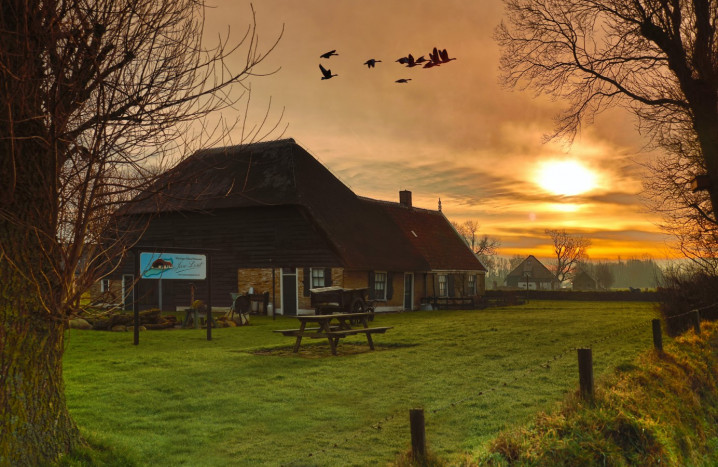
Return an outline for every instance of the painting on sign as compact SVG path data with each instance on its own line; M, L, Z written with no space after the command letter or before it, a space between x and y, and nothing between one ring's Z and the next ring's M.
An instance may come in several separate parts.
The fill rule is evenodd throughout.
M140 265L141 277L144 279L171 279L202 280L206 279L206 255L175 253L152 253L146 252L140 254Z

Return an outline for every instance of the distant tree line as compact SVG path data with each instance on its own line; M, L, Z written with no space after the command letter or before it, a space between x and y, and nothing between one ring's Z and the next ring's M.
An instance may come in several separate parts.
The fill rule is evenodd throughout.
M624 261L619 258L617 262L589 262L581 263L580 269L586 272L597 281L598 287L603 289L640 288L655 288L660 285L663 279L663 271L659 265L653 260L649 258L643 259L629 259Z
M655 288L663 282L663 269L651 258L622 260L619 257L618 261L583 261L577 266L577 271L584 271L597 281L597 287L602 290L636 288ZM509 257L494 256L492 264L488 268L486 283L489 289L503 286L509 273L527 257L518 255ZM545 260L546 265L550 260Z

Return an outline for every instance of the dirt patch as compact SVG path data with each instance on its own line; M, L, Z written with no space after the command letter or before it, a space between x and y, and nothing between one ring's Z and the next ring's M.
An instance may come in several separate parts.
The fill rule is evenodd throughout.
M311 344L307 345L302 345L297 353L293 353L293 346L279 347L268 349L261 349L251 352L252 354L262 356L295 357L307 358L312 359L334 357L328 344ZM372 351L367 344L340 343L337 347L337 356L342 356L389 350L395 346L391 346L378 344L374 344L375 350Z

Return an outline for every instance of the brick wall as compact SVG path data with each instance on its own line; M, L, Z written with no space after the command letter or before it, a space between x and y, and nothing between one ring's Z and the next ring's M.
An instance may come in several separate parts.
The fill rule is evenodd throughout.
M269 292L272 302L272 270L268 268L262 269L242 269L238 271L237 281L239 293L246 293L250 287L254 288L255 293ZM366 288L368 284L368 271L346 270L342 268L332 268L332 285L345 288ZM399 272L391 273L393 292L392 299L377 302L377 306L380 311L398 310L404 307L404 272ZM431 282L434 278L434 274L414 273L414 296L413 305L416 310L419 306L422 298L427 295L427 279ZM297 268L298 310L312 310L310 297L304 297L304 268ZM282 308L281 299L280 280L281 270L277 268L275 288L276 300L275 309ZM485 276L477 273L477 291L480 296L485 291ZM433 284L429 284L429 293Z
M260 293L269 292L269 300L271 303L273 298L272 283L272 268L256 268L254 269L240 269L237 274L238 292L244 294L248 292L250 287L253 287L255 293ZM281 307L281 292L280 287L281 273L281 269L275 269L275 284L274 293L277 302L273 307L276 309Z
M91 303L96 303L117 304L122 302L122 281L117 279L105 279L106 282L109 282L109 288L103 292L101 289L101 281L98 281L93 284L88 291L89 297Z

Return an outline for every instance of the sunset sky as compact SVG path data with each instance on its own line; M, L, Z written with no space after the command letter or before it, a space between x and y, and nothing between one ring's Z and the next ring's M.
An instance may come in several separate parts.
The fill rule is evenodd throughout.
M399 190L412 190L415 206L436 209L440 197L444 214L455 222L471 219L480 222L482 232L501 240L501 254L552 256L545 228L562 229L591 238L590 258L612 260L648 256L658 259L670 256L669 238L657 229L658 217L648 212L640 198L642 166L649 158L632 116L621 110L606 111L585 127L570 148L560 141L544 143L543 136L553 130L553 119L563 105L525 91L505 89L499 85L498 66L500 50L491 35L504 16L501 0L464 0L414 1L262 0L253 2L257 19L260 51L272 45L284 26L284 34L275 50L255 72L275 74L251 79L252 93L249 122L260 121L271 99L270 121L282 116L283 137L292 137L359 195L398 202ZM217 0L208 11L206 33L210 42L230 29L231 37L240 40L251 20L250 1ZM408 68L395 62L400 56L427 56L435 46L457 59L434 69ZM321 81L320 63L339 76ZM362 63L371 58L383 61L371 70ZM339 55L323 60L318 56L334 48ZM412 79L406 84L394 83L399 78ZM239 142L241 135L234 133L232 142Z

